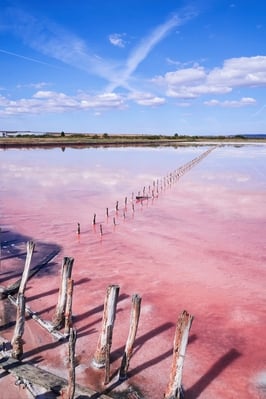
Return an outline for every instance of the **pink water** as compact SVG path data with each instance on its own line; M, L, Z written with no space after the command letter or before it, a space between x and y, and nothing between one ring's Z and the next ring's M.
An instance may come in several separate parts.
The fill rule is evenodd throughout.
M29 282L27 293L28 305L47 319L51 319L56 302L61 263L64 256L74 257L73 277L75 282L73 310L75 326L78 332L76 353L79 364L76 369L77 381L96 390L104 389L101 385L102 374L93 372L91 364L101 326L102 306L106 289L109 284L119 284L120 298L113 337L111 370L114 374L119 367L124 344L127 338L132 294L137 293L143 298L135 351L130 364L129 379L114 389L118 391L134 385L146 399L162 398L169 380L175 324L181 311L185 309L194 315L183 371L183 385L188 399L201 398L207 399L266 398L266 354L264 332L266 325L265 307L266 255L266 146L247 146L240 147L227 146L217 148L175 183L159 190L158 197L142 203L134 201L134 211L132 205L132 194L153 189L154 182L204 152L207 147L93 149L75 150L9 150L0 152L1 228L18 232L33 239L36 243L53 242L63 247L54 266ZM38 365L67 378L66 360L67 345L54 343L51 337L29 320L25 330L25 361L38 357ZM14 268L18 261L12 260L1 261L2 272ZM18 397L18 387L11 387L9 399ZM0 378L0 388L12 383L13 379ZM10 338L13 329L1 331L1 335ZM80 237L76 234L78 221L81 227ZM96 225L91 224L96 213ZM119 210L114 208L119 200ZM108 206L109 218L105 217ZM128 204L125 210L125 196ZM4 285L12 282L4 280Z

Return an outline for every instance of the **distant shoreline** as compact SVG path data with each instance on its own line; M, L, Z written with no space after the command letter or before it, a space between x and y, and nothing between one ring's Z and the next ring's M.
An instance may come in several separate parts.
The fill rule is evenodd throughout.
M177 136L133 135L111 135L105 134L101 135L79 134L64 134L50 134L37 136L35 135L20 135L16 136L0 137L0 148L4 149L11 148L33 148L40 147L44 148L61 147L101 147L124 146L144 146L195 145L231 145L254 144L266 144L266 137L258 138L240 136L213 136L209 137L199 136Z

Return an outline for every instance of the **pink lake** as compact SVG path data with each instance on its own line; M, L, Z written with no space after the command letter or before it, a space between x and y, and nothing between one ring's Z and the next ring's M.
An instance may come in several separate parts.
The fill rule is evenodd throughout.
M33 240L37 250L43 244L56 244L61 250L46 271L42 271L29 281L26 293L27 304L45 319L51 320L57 300L62 260L64 256L74 257L73 277L74 283L73 314L78 336L76 348L77 361L76 374L77 382L98 391L106 389L101 384L102 375L92 370L91 363L101 327L102 307L107 286L114 283L120 285L120 297L114 330L111 358L111 375L115 374L120 365L122 352L127 338L132 294L137 293L142 297L141 315L134 353L130 363L128 380L112 389L109 395L134 387L139 393L140 398L151 399L163 398L170 374L175 326L179 314L185 309L194 316L183 371L183 383L186 399L266 399L266 349L264 331L266 324L266 145L226 146L217 147L173 184L160 185L173 171L205 152L209 146L65 149L0 150L0 226L3 233L10 231ZM36 361L38 366L67 378L66 356L68 344L54 342L52 337L31 320L26 321L24 339L24 361ZM7 286L18 278L16 274L23 269L23 258L3 258L1 262L0 285ZM0 375L0 399L28 398L26 391L14 386L14 378ZM6 326L1 317L0 324L0 335L7 339L12 337L13 325ZM156 185L155 197L141 203L135 200L135 196L144 191L150 193ZM77 236L77 223L80 223L81 235ZM96 213L96 225L91 224Z

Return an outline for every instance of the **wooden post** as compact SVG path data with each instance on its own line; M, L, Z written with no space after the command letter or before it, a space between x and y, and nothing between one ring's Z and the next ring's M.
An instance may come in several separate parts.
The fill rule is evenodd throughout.
M35 245L32 241L28 241L30 242L27 242L27 252L25 264L24 269L21 280L20 284L19 291L20 294L24 294L25 292L27 280L28 280L30 265L32 257L34 251Z
M109 216L109 211L107 206L106 211L106 215L108 219Z
M135 294L132 297L132 304L130 320L130 325L129 332L123 356L119 373L119 380L125 380L127 377L127 372L129 367L129 363L132 356L134 342L135 340L140 316L141 298L139 295Z
M77 223L77 234L80 235L80 223Z
M110 324L107 328L107 341L106 345L105 362L105 374L104 383L105 385L109 383L110 381L110 356L112 341L112 327Z
M68 281L71 277L72 270L74 259L68 257L64 257L62 265L61 276L61 285L59 293L58 301L54 317L52 322L54 327L54 329L59 329L63 326L65 317L65 312L67 296L67 289Z
M73 288L73 281L72 279L68 279L67 286L67 295L65 311L65 326L64 333L67 337L70 333L70 329L72 328L72 308Z
M93 221L93 225L97 224L96 223L96 214L94 214Z
M92 363L93 366L97 368L101 368L105 366L106 362L106 353L108 343L111 348L112 335L115 319L117 302L119 293L119 285L111 285L107 288L104 306L102 324L102 329L98 341L97 346ZM108 326L110 326L111 330L109 334L109 344L108 342Z
M21 358L23 354L23 342L22 337L24 332L25 316L25 298L22 292L18 294L17 303L17 312L16 323L13 337L11 341L12 347L12 357L16 359L21 359Z
M69 367L68 382L67 395L66 399L74 399L75 391L75 349L76 339L77 337L76 330L72 328L70 328L69 342L68 349L68 361Z
M179 399L183 398L182 381L182 372L183 368L186 349L188 341L189 333L192 324L193 318L188 312L184 310L180 315L177 323L174 341L172 366L169 383L166 392L164 396L165 399Z

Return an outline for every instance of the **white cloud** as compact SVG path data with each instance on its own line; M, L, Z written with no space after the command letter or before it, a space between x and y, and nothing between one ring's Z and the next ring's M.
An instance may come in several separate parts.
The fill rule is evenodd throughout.
M126 108L125 98L120 95L113 93L105 93L93 96L83 92L80 92L74 96L69 96L63 93L52 91L38 91L30 98L24 98L16 100L11 100L0 95L0 115L4 116L20 114L39 114L48 112L53 113L60 113L78 110L93 110L96 112L109 109L121 109Z
M209 101L204 102L205 105L212 106L217 106L233 108L237 108L247 106L254 105L256 104L256 100L252 98L248 97L244 97L239 100L231 100L219 101L214 99Z
M195 98L207 94L225 94L230 92L237 87L264 87L266 84L266 56L255 56L253 57L246 57L234 58L226 60L221 68L217 67L208 72L204 67L197 65L191 68L184 68L172 72L168 72L163 76L157 76L151 81L165 90L167 96L186 99Z
M114 34L110 34L108 38L111 44L118 47L123 48L124 48L126 43L124 39L123 41L123 36L125 36L125 34L121 34L115 33Z
M140 105L147 106L155 106L162 105L165 103L165 99L161 97L155 96L153 94L140 92L134 92L129 95L128 98Z

